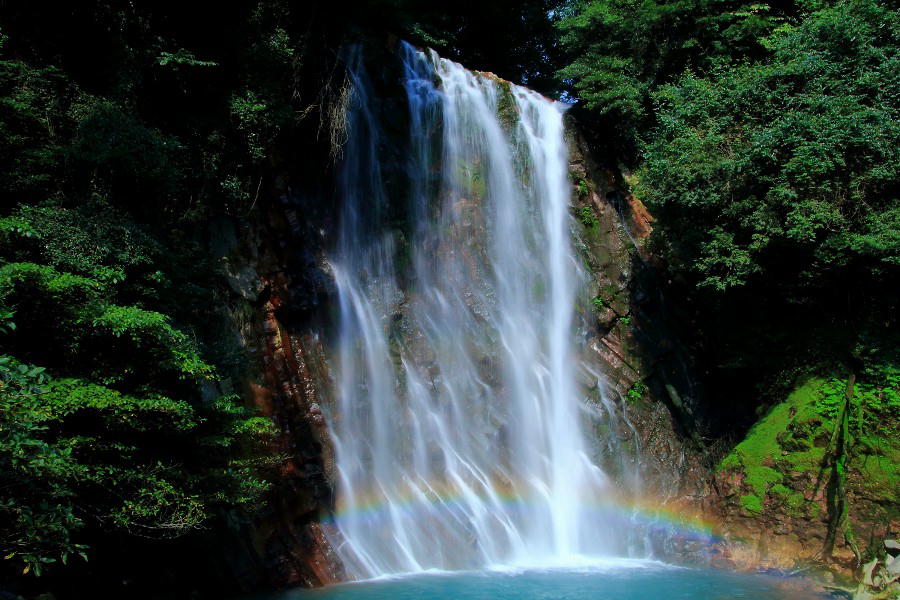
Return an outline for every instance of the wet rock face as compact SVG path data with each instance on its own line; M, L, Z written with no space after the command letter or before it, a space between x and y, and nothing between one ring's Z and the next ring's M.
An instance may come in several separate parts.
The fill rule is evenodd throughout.
M248 355L248 368L241 383L246 398L274 421L280 433L272 448L273 456L282 456L269 506L247 532L248 542L237 560L259 565L243 584L246 589L320 585L339 580L344 576L319 524L333 509L334 463L327 422L333 394L332 370L326 349L333 335L336 300L333 281L324 257L336 231L335 212L322 189L289 188L290 174L277 177L252 214L242 222L218 221L211 232L213 252L221 259L232 293L230 304L235 328ZM662 294L655 258L644 249L654 221L640 201L629 193L621 171L596 163L575 124L568 124L575 243L589 281L586 299L582 297L578 334L586 369L581 374L583 388L604 416L597 424L596 462L634 496L703 516L721 516L721 498L729 495L729 484L711 477L718 449L700 444L705 425L691 358L676 334L679 315ZM761 562L730 543L715 547L675 535L656 549L672 558L728 566ZM427 362L423 345L410 326L410 304L400 301L390 322L391 338ZM483 228L474 198L459 201L461 236L467 228ZM491 354L485 353L478 363L483 381L499 385ZM479 314L476 297L469 309ZM738 521L726 525L742 531ZM604 383L598 385L597 373L604 375ZM754 518L746 525L760 527ZM479 248L472 248L475 263Z
M275 566L272 576L276 587L313 586L336 582L342 579L342 572L319 526L319 520L330 508L332 499L334 460L325 422L318 402L330 383L321 343L315 331L290 332L277 318L278 296L274 296L263 305L265 316L262 326L265 343L263 353L263 384L250 384L255 393L254 400L276 423L281 433L277 441L277 449L286 459L279 467L279 479L273 501L276 507L257 531L259 547L266 557L266 562Z
M662 294L654 257L645 250L645 243L652 230L652 218L641 202L628 191L626 181L619 169L598 164L575 123L569 122L567 133L570 156L570 175L573 184L572 209L576 225L575 238L589 276L589 295L583 317L586 329L587 363L603 373L613 389L608 390L622 424L617 430L627 438L620 447L642 485L635 493L662 501L697 505L696 499L709 491L707 460L698 442L703 423L698 409L701 391L694 382L692 359L678 339L672 320L677 318Z
M268 509L251 528L253 562L259 565L266 581L246 584L247 588L323 585L344 576L318 522L333 509L334 461L326 420L333 395L333 381L326 348L333 334L334 286L324 256L335 225L321 198L302 199L284 186L274 188L248 223L219 223L214 237L230 280L235 326L251 358L243 384L248 399L274 420L280 433L271 451L283 457ZM694 393L690 376L690 358L684 355L666 320L669 316L653 285L652 270L641 250L652 221L639 201L626 193L619 174L594 164L584 142L573 129L569 130L576 242L590 280L582 329L585 363L594 373L602 373L609 390L598 390L596 376L584 372L584 382L603 416L596 459L617 480L626 481L633 493L690 505L706 488L702 458L691 441ZM392 339L414 353L421 344L410 325L409 302L400 302L391 323ZM493 384L497 374L490 354L478 363L485 381ZM690 543L669 545L683 555L702 554ZM464 226L482 227L475 209L459 206L473 217Z
M237 576L245 590L321 585L343 579L343 572L319 524L333 510L334 462L327 424L334 386L327 348L334 335L335 292L324 250L334 243L335 218L321 191L309 194L288 188L289 175L275 178L268 194L262 197L255 212L242 222L219 220L210 233L212 253L220 257L232 294L229 303L235 329L247 354L247 368L240 385L246 398L274 421L279 432L271 452L280 458L268 509L247 529L242 547L234 550ZM607 435L621 439L598 450L598 461L616 478L628 479L636 492L658 495L673 502L689 502L703 485L697 455L678 417L673 418L673 394L689 410L692 397L686 379L690 362L678 353L678 343L659 322L664 318L644 273L647 268L639 251L652 221L638 200L625 193L618 174L593 163L582 140L571 130L570 141L577 242L591 280L583 333L590 365L612 384L602 409L609 413ZM401 301L390 324L393 339L413 353L421 344L410 327L409 303ZM484 381L494 385L498 373L488 353L478 362ZM459 207L473 217L462 225L481 228L477 209ZM587 375L587 387L596 386L596 378ZM474 297L472 312L480 310Z
M228 304L235 330L245 353L244 370L234 383L249 403L271 418L279 432L270 449L275 464L274 485L265 510L239 535L242 539L225 550L238 586L245 591L321 585L344 579L341 567L327 543L319 521L331 509L334 461L322 408L330 393L331 382L324 344L329 330L328 311L331 286L322 251L327 214L322 208L328 204L293 195L283 184L287 177L282 177L259 204L258 210L242 221L217 220L210 229L210 249L220 261L232 292Z

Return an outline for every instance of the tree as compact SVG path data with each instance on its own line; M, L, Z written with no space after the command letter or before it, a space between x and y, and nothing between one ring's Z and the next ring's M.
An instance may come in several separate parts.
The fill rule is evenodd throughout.
M569 85L569 94L606 128L604 133L617 142L621 150L633 155L638 140L654 120L652 93L659 87L673 81L687 70L700 74L721 65L758 57L766 52L761 40L785 19L786 6L736 1L692 0L570 0L559 9L558 27L561 41L568 63L559 73Z

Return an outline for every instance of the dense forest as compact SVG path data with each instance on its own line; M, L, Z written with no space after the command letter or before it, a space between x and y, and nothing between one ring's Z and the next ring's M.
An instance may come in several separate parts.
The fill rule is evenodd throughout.
M441 3L416 1L183 3L92 1L59 6L43 2L0 4L0 553L0 596L54 591L61 597L85 597L129 579L181 581L208 567L196 558L217 530L238 528L266 508L281 460L271 421L250 406L235 384L251 360L229 331L221 304L229 292L221 267L209 255L209 224L221 219L249 219L261 207L286 164L307 188L324 188L340 148L344 47L358 42L382 49L400 38L566 102L593 149L653 215L653 234L641 242L680 318L679 333L695 358L702 393L698 444L726 448L722 468L745 469L748 479L771 478L740 501L747 514L759 513L777 477L761 452L782 453L752 425L773 414L792 391L812 380L820 383L807 406L811 430L790 439L801 450L819 447L822 464L833 471L831 532L824 555L844 539L865 554L868 541L854 538L844 499L848 469L874 456L879 468L866 475L896 520L900 504L900 370L896 291L900 288L900 6L893 0L802 0L767 3L732 0L546 0Z

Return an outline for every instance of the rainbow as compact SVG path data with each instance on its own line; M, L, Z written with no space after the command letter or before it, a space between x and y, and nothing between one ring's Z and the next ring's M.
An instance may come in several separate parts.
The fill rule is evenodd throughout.
M628 497L603 490L602 493L585 494L581 507L588 517L595 517L611 524L620 524L643 528L647 532L664 534L711 544L720 540L717 524L704 518L691 508L645 498ZM440 482L417 487L410 486L406 490L393 494L389 500L384 492L372 491L356 494L352 502L339 497L336 509L322 521L324 525L337 526L360 521L369 523L389 519L399 511L402 516L426 520L431 513L446 511L461 514L472 499L472 490L466 496L455 486ZM485 505L503 509L507 514L531 512L536 504L544 500L519 494L517 486L499 483L476 493L476 497Z

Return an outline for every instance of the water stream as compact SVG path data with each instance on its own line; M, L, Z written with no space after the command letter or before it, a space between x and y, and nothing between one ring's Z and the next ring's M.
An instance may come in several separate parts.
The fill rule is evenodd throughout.
M576 304L587 279L572 248L571 191L561 103L405 45L401 49L407 103L408 155L399 186L384 164L385 132L381 108L358 51L349 53L347 61L354 89L339 187L342 203L340 242L330 261L339 290L340 334L337 355L337 396L329 420L336 453L338 499L331 540L352 578L421 571L473 569L503 565L577 565L600 557L627 553L626 535L602 508L613 493L611 481L592 459L586 391L577 383ZM396 203L402 203L407 222L396 223Z

